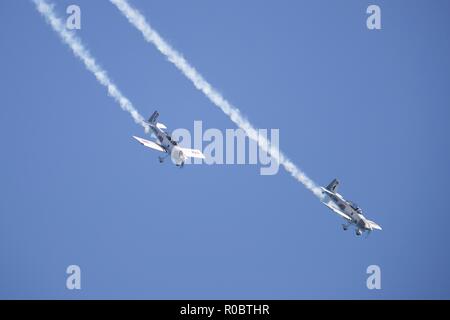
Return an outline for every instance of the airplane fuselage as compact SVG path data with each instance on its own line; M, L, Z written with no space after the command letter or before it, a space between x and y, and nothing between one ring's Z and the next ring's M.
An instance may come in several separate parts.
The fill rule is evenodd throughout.
M165 132L161 129L156 126L156 125L149 123L149 127L152 132L158 140L160 145L166 152L166 153L170 155L177 166L183 166L186 159L182 151L178 145L176 141L172 140L169 134Z
M359 235L366 231L370 232L375 229L382 230L380 226L374 222L364 217L362 210L358 205L353 202L348 201L343 198L340 194L336 192L339 182L337 179L333 179L326 187L321 187L323 196L321 200L324 205L343 218L347 221L347 224L343 224L343 229L347 230L350 225L354 225L356 229L356 234Z
M145 131L150 131L152 135L157 141L150 141L140 137L134 136L132 137L146 147L167 154L163 157L158 157L161 164L169 155L176 166L183 167L183 166L188 158L196 158L205 159L204 153L197 149L186 148L179 146L177 141L173 140L170 134L164 130L168 128L163 124L157 121L159 115L158 111L155 111L146 122L147 126Z
M347 215L352 219L352 224L354 224L359 230L364 231L372 229L369 223L367 223L366 219L363 215L361 209L352 207L352 205L347 201L338 193L327 193L327 195L340 210Z

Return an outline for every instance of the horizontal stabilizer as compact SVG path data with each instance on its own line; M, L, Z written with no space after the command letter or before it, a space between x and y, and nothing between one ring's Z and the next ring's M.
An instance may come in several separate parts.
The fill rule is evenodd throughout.
M160 129L160 130L164 130L168 128L163 124L158 122L157 124L156 122L156 127Z
M139 137L133 136L133 138L134 138L138 141L143 145L149 148L162 152L166 152L164 148L158 144L152 141L147 140Z

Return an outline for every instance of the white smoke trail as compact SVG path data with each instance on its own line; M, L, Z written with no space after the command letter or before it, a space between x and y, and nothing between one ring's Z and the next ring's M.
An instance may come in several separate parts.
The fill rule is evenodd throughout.
M105 70L100 67L78 37L75 36L73 32L68 31L61 19L57 17L53 10L53 6L44 0L33 0L38 11L44 16L55 32L59 35L63 42L69 46L76 57L78 57L84 64L89 71L93 73L99 83L106 87L110 96L119 104L122 109L130 114L136 123L141 125L146 129L145 121L144 119L133 106L131 102L122 94L116 86L109 78Z
M271 147L269 142L265 138L258 136L258 132L249 121L244 118L239 110L225 99L222 95L209 84L198 71L187 62L182 55L170 46L150 25L142 14L136 9L130 6L127 0L110 0L121 12L129 21L133 25L142 33L146 41L152 44L192 82L197 89L201 91L234 122L237 126L245 131L249 138L255 140L258 144L265 152L269 152L292 176L302 183L319 198L323 197L320 188L298 168L281 152L277 153L275 149Z

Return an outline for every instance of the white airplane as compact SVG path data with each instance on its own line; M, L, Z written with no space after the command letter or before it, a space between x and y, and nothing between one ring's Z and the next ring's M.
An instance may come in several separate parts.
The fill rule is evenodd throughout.
M174 163L181 168L185 162L188 157L200 158L204 159L205 157L202 152L196 149L183 148L177 145L179 144L171 138L170 134L164 131L167 127L163 124L158 122L157 121L159 114L156 110L149 119L147 123L151 131L153 136L157 138L156 142L147 140L139 137L132 136L143 145L147 147L168 154L164 157L158 157L161 164L170 154Z
M360 236L364 232L368 231L368 234L375 229L378 230L382 230L382 228L376 223L365 218L362 213L362 209L358 207L355 203L345 200L340 194L336 192L339 182L336 178L325 188L321 187L323 194L327 196L322 203L347 221L347 223L342 225L344 230L348 229L351 224L355 226L356 235Z

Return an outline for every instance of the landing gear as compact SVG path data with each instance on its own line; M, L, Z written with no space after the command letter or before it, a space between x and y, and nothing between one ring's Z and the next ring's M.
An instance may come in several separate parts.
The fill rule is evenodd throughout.
M350 225L342 224L343 230L346 231L348 230L349 226Z
M362 230L358 229L356 231L356 235L359 236L363 235L362 234Z
M184 161L179 164L177 164L175 165L181 169L182 167L183 169L184 164Z

